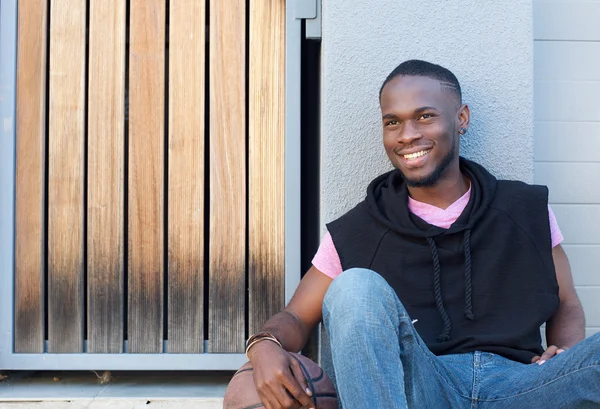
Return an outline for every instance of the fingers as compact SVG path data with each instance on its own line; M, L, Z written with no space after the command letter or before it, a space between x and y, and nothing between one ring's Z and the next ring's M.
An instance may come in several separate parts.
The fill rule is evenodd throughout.
M259 393L260 398L266 409L282 409L299 408L300 406L298 402L292 397L278 381L272 381L261 385Z
M295 382L288 388L292 394L303 406L303 408L311 409L315 406L310 396L312 396L312 391L308 386L308 382L299 362L299 361L292 356L291 361L291 367Z
M280 409L281 407L278 400L273 394L271 390L273 388L266 382L261 382L254 384L256 385L256 389L262 402L266 409Z
M316 407L310 397L312 393L308 386L308 382L299 362L293 354L280 350L276 356L271 356L269 360L263 360L260 355L260 351L258 349L253 358L257 361L254 369L253 376L256 389L266 409L312 409Z
M315 407L310 399L298 384L292 373L288 370L282 370L275 372L274 376L256 386L261 400L267 409L300 409L306 402L310 406L305 406L307 409ZM303 394L308 400L301 401Z
M536 356L532 358L531 362L533 363L537 363L538 365L542 365L549 359L566 351L569 348L563 347L564 348L559 348L554 345L550 345L542 355L540 358L540 356Z
M542 355L537 363L539 365L543 365L547 360L551 358L555 355L558 348L554 345L550 345Z
M279 409L281 408L288 409L301 409L301 404L287 391L285 387L280 384L278 385L274 385L274 389L272 390L272 394L277 400L277 404L273 407Z
M291 408L293 407L294 401L283 387L278 378L278 371L269 373L266 377L255 368L254 377L256 390L263 404L266 409L274 409Z

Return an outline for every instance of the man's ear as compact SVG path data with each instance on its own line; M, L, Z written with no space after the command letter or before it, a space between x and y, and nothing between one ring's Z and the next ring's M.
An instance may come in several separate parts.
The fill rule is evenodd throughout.
M458 130L464 129L464 134L468 130L470 122L470 110L467 104L462 104L459 109L457 113L458 117Z

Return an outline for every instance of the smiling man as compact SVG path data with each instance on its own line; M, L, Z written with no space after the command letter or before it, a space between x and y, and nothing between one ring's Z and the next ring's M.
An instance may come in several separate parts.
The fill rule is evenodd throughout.
M548 202L548 188L515 181L498 180L483 167L459 156L460 139L469 130L470 110L462 101L460 85L455 76L443 67L415 59L400 64L386 79L380 91L384 147L395 169L375 179L368 187L366 199L340 218L327 225L328 232L290 304L266 323L261 333L255 335L247 353L254 367L254 380L266 408L311 407L305 379L288 352L301 350L314 326L322 319L329 334L338 395L343 408L600 408L600 334L584 340L584 315L574 288L568 260L561 246L562 236ZM548 347L543 350L539 328L545 322Z

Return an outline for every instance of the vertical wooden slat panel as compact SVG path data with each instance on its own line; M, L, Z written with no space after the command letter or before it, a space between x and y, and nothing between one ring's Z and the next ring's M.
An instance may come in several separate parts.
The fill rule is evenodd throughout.
M246 60L246 11L245 0L211 0L210 5L210 225L209 268L209 343L211 352L241 352L244 348L245 270L246 186L246 83L245 78Z
M257 332L269 317L282 309L284 304L284 180L285 104L285 2L278 0L251 0L250 23L250 41L249 128L249 294L249 321L250 333Z
M205 2L196 0L182 0L170 3L169 22L169 120L168 247L168 325L169 353L199 353L203 351L204 328L203 314L204 260L203 256L204 236L204 105L205 89Z
M15 289L15 352L24 353L43 353L44 335L44 271L45 265L44 242L44 222L45 123L46 53L47 7L46 0L20 2L18 12L17 113L16 208Z
M96 353L121 353L123 348L123 313L124 291L123 281L124 217L124 117L126 0L91 0L90 4L88 130L88 257L87 261L88 283L88 351Z
M162 351L163 329L163 272L164 174L165 45L166 11L165 0L131 0L130 11L129 147L128 267L128 330L129 352L146 353L158 353Z
M50 8L50 24L49 133L48 264L49 352L83 352L83 330L84 308L83 304L84 234L84 143L86 4L86 0L52 0Z

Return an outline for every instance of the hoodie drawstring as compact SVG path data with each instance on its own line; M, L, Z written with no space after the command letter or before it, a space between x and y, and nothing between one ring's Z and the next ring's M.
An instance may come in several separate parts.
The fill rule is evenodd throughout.
M470 320L474 320L474 316L472 304L472 291L471 268L471 263L470 240L470 230L466 229L464 234L463 245L464 243L465 265L465 316Z
M449 340L449 336L451 329L451 321L444 307L441 290L441 285L440 281L441 277L441 271L436 243L433 238L427 238L427 241L430 247L432 255L434 270L434 291L436 304L444 324L443 330L438 337L438 342L444 342Z
M426 238L431 250L434 270L434 275L433 279L435 300L437 308L443 321L444 326L442 331L438 337L438 342L444 342L450 340L451 321L444 306L441 287L441 270L437 248L434 238ZM465 259L465 306L464 313L468 320L473 320L474 316L472 304L472 284L471 263L470 240L470 230L466 228L463 239Z

